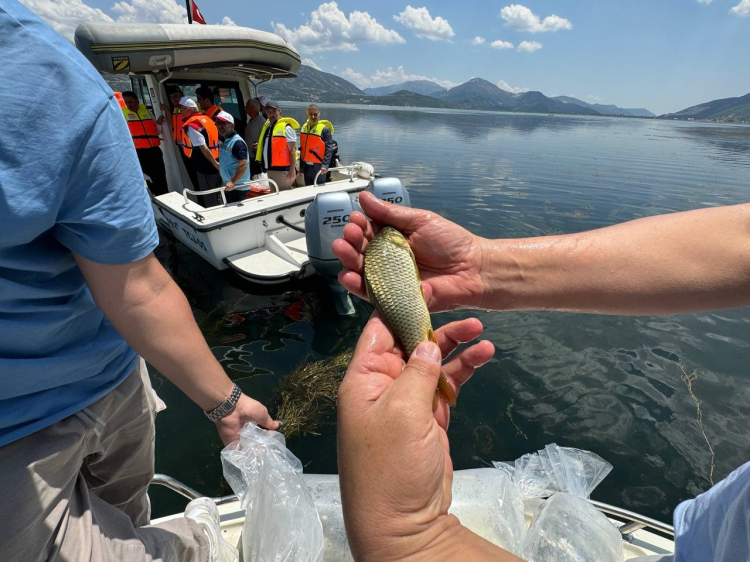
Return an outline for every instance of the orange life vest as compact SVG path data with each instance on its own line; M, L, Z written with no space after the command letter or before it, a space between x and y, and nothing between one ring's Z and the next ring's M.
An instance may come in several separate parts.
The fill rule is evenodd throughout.
M184 123L184 119L181 112L181 111L178 107L173 108L172 121L172 126L173 140L179 145L181 145L181 141L182 127Z
M218 173L216 169L207 160L200 151L200 149L194 151L192 143L187 133L187 128L192 128L202 134L206 141L206 146L217 161L219 157L219 139L218 130L212 119L203 114L194 114L184 122L181 131L181 140L183 152L186 158L196 160L195 164L196 170L206 173Z
M222 106L213 105L203 112L203 114L209 117L214 120L215 120L219 112L223 111Z
M299 127L298 122L291 118L280 118L274 124L272 129L270 126L270 121L266 121L260 135L256 155L256 161L263 163L263 153L267 135L271 134L270 143L270 148L268 156L267 170L289 171L291 164L291 156L286 138L286 130L287 124L294 129Z
M123 107L122 110L128 125L129 130L135 146L136 150L157 147L160 145L160 141L157 126L155 122L150 116L147 109L144 104L139 104L138 113L130 111L127 107Z
M333 134L333 126L329 121L321 120L313 126L307 121L302 127L300 133L300 159L302 162L319 163L323 163L325 157L326 149L325 143L322 139L322 133L324 128L329 128L330 133Z

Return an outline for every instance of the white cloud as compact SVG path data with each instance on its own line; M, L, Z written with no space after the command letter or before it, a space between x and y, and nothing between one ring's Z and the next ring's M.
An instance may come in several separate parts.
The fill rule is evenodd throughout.
M711 0L696 0L700 3L706 5L710 4L713 1Z
M274 31L301 51L309 53L328 50L358 51L358 43L401 44L407 42L395 31L386 29L366 12L354 11L347 17L335 1L322 4L311 14L311 20L306 24L294 29L287 28L284 24L271 22Z
M750 16L750 0L741 0L738 4L731 9L730 12L735 14L739 16Z
M319 71L323 71L320 67L313 59L309 58L303 58L302 60L302 64L309 66Z
M220 25L231 26L235 26L237 25L229 16L225 16L222 20L219 24Z
M418 37L435 41L442 40L448 40L455 35L454 31L446 19L438 16L433 19L426 7L416 8L408 5L404 11L397 15L393 16L394 20L400 23L414 32Z
M485 39L479 36L477 36L470 42L474 45L481 45L485 43Z
M543 44L535 41L523 41L518 45L517 50L520 52L528 52L530 53L538 50L542 48Z
M501 40L496 40L491 43L491 47L497 49L501 50L508 49L513 49L514 45L510 42Z
M186 23L186 8L184 4L180 5L174 0L130 0L117 2L112 6L111 10L119 15L116 21L124 23Z
M517 31L527 31L532 33L557 31L563 29L569 31L572 27L571 21L556 15L546 16L543 21L528 8L522 5L513 4L502 8L500 15L506 22L506 26Z
M72 42L75 29L79 24L85 21L114 22L112 18L101 10L87 5L80 0L21 0L23 4L43 19L54 29Z
M602 101L602 99L600 96L592 95L588 95L587 98L593 102L598 103Z
M395 69L389 67L385 70L378 70L373 74L366 76L356 71L351 68L347 68L341 75L352 82L360 88L375 87L402 83L407 81L422 80L428 80L436 83L446 88L451 88L459 84L450 81L422 75L410 74L405 73L403 66L399 66Z
M499 80L496 84L498 87L506 91L516 94L530 91L530 89L523 87L515 87L511 86L503 80Z

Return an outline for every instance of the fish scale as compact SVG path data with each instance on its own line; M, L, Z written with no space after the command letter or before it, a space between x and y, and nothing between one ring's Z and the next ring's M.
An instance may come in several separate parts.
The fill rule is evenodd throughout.
M421 342L429 340L435 341L428 309L422 292L420 278L414 257L407 240L402 234L392 227L384 227L373 239L365 250L364 261L365 281L369 298L379 311L384 321L408 357ZM441 372L438 389L441 396L450 404L455 404L455 393Z

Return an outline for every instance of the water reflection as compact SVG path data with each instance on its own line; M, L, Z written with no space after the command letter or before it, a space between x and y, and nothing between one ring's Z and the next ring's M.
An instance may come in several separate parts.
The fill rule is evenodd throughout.
M489 460L511 460L551 442L594 450L616 466L594 496L664 520L678 501L708 488L709 452L695 421L696 407L681 377L683 370L699 373L693 388L702 408L704 424L716 454L715 478L720 478L750 457L748 361L750 311L739 310L663 318L530 313L480 313L488 338L497 346L496 358L478 372L463 392L450 429L452 455L457 469L481 466ZM581 231L659 213L747 201L750 197L746 171L750 165L750 128L677 123L651 120L325 107L322 114L333 122L344 161L364 160L374 164L379 174L399 177L409 187L413 205L431 209L485 237L517 237ZM246 392L269 404L280 380L302 362L329 358L353 347L371 308L358 302L356 317L338 318L325 286L314 283L262 290L213 269L184 246L163 240L157 254L186 294L216 356ZM157 380L170 408L159 416L157 467L212 495L221 492L218 437L199 411L165 381ZM291 438L289 445L310 472L336 472L333 416L317 435ZM304 104L285 104L284 114L303 119ZM435 316L436 325L470 315L452 312ZM185 449L190 450L191 467L184 462Z

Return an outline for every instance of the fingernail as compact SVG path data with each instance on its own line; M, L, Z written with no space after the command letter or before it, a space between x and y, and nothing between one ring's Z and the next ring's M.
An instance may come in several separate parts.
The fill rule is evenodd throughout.
M430 362L436 363L440 361L440 352L438 346L432 342L427 341L419 344L414 352L415 357L426 360Z

